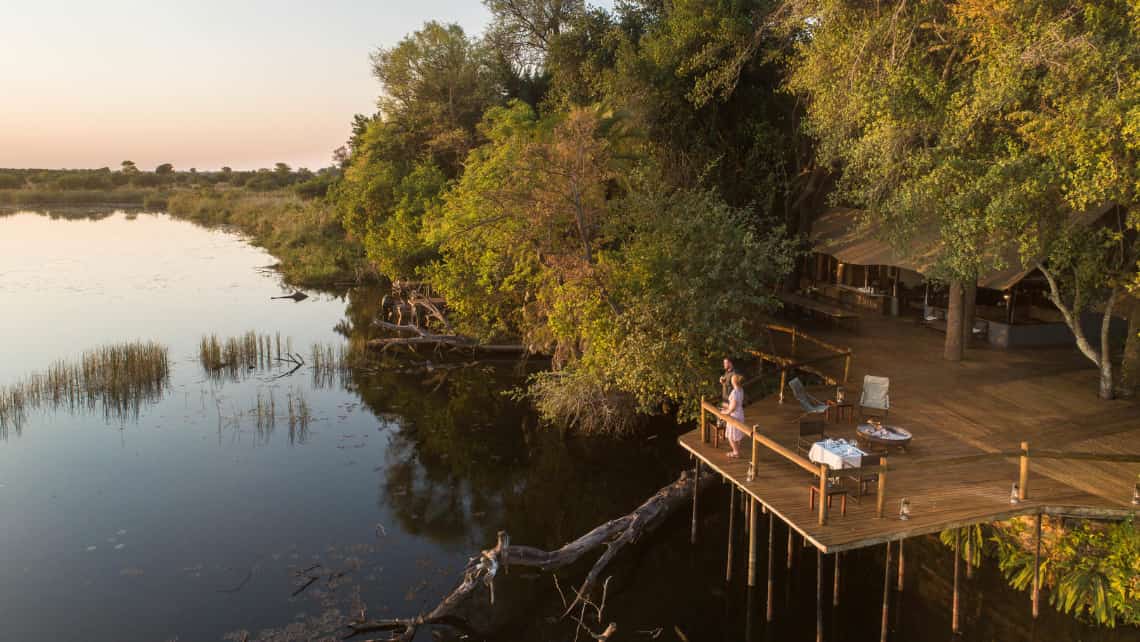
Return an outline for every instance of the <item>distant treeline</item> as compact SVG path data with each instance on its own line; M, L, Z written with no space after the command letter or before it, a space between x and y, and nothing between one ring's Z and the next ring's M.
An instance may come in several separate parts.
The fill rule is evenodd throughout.
M329 167L314 171L304 168L294 169L284 163L277 163L274 167L254 170L234 170L226 166L217 171L177 170L169 163L160 164L152 170L141 169L132 161L124 160L116 171L108 167L94 169L0 169L0 201L16 204L58 202L108 201L94 192L114 192L126 202L142 203L147 191L216 186L226 186L260 192L289 189L303 198L319 198L324 196L339 174L339 168Z
M304 168L295 170L281 162L271 169L241 171L223 167L220 171L175 170L171 164L163 164L149 171L139 169L132 161L123 161L118 169L0 169L0 204L37 207L106 205L151 208L207 226L228 226L241 231L255 244L265 248L280 261L278 267L288 283L309 287L335 287L376 278L376 272L368 265L362 244L348 237L336 210L326 204L326 193L339 177L340 169L332 166L314 172Z

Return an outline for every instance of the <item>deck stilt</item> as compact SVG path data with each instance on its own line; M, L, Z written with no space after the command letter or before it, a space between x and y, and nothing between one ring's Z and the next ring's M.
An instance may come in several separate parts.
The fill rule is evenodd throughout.
M1032 599L1032 615L1035 620L1039 614L1040 590L1040 563L1042 532L1042 516L1039 512L1036 516L1035 531L1036 543L1034 561L1033 590Z
M880 642L886 642L888 634L888 621L890 589L891 551L890 541L886 542L886 552L884 572L884 583L881 612L881 627Z
M952 612L952 632L956 634L960 631L959 622L959 604L960 600L959 593L960 557L960 551L961 529L955 529L954 558L953 583Z
M974 547L972 536L968 530L965 542L966 572L966 579L970 581L973 577Z
M817 548L816 591L816 642L823 642L823 596L822 592L823 580L823 554L821 550Z
M791 571L793 564L794 538L794 530L792 529L790 524L788 524L787 550L786 555L786 568Z
M748 587L756 587L757 540L756 525L757 518L756 499L750 501L751 507L749 513L749 546L748 569Z
M774 558L774 528L775 516L771 513L768 518L768 548L767 571L767 591L766 622L772 622L774 615L774 582L773 578Z
M841 555L842 553L838 552L833 555L834 567L832 602L834 608L839 605L840 579Z
M904 547L904 540L900 539L898 543L898 559L897 582L897 590L901 593L904 589L904 570L905 566Z
M693 497L691 531L691 544L695 545L697 540L698 518L699 478L700 480L702 461L698 457L695 466L695 475L694 479L698 481L694 482Z
M735 485L733 482L730 487L728 534L727 549L727 556L725 578L726 583L730 583L732 578L732 574L734 551L734 541L735 535L734 531L735 513Z

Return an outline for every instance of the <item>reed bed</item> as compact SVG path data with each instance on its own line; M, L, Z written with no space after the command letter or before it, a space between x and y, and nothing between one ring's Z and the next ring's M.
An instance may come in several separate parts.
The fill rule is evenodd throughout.
M272 335L251 331L239 336L222 339L213 334L201 337L199 348L199 361L208 374L213 377L227 377L237 380L243 372L267 370L282 365L298 365L301 361L300 356L293 353L292 339L288 337L283 339L280 333Z
M215 335L205 335L200 339L199 362L210 377L238 380L244 376L269 374L275 379L289 376L307 367L314 387L319 388L339 385L349 380L352 368L363 365L367 357L367 349L363 340L354 339L342 344L315 343L310 346L308 360L299 352L294 352L292 337L284 337L279 333L272 335L251 331L242 335L223 339Z
M169 356L167 347L154 342L130 342L110 345L83 353L78 361L58 361L42 372L35 372L18 382L0 389L0 437L6 438L10 429L20 432L29 410L40 408L79 410L92 410L101 407L106 419L137 419L142 405L160 399L169 383Z

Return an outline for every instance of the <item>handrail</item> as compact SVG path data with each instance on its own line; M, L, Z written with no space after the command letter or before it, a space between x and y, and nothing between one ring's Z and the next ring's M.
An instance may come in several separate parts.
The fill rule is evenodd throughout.
M702 409L720 419L725 420L727 424L752 435L755 442L764 446L815 476L819 474L818 465L788 448L759 432L757 426L749 427L737 420L721 412L717 407L706 400L702 400Z
M762 445L813 475L818 476L819 496L818 521L821 526L827 523L827 485L829 466L824 463L816 464L759 432L758 426L748 427L742 422L721 412L718 407L702 399L701 404L700 422L701 428L700 437L703 442L707 442L707 424L705 420L705 411L722 420L728 425L750 434L752 443L750 466L750 476L758 467L758 446Z
M836 345L822 340L804 332L793 326L785 326L777 324L766 324L766 329L792 335L794 341L797 337L820 346L821 347L838 353L847 354L853 352L850 348Z

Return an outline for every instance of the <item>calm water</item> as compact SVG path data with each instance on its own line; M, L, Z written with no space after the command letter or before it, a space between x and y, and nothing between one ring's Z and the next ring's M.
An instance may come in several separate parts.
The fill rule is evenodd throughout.
M236 236L151 213L89 216L0 215L0 386L105 343L141 339L169 345L172 362L170 388L159 401L143 405L137 420L109 420L101 413L40 409L0 445L0 641L80 639L92 641L222 640L230 632L296 627L301 640L329 630L313 620L366 605L370 616L414 616L451 590L469 554L493 544L497 530L506 529L514 541L553 549L607 519L628 512L687 465L669 435L639 441L564 440L503 394L538 364L488 364L445 370L404 372L388 363L330 382L315 381L307 368L286 377L284 367L249 372L235 381L208 377L196 359L202 335L235 336L250 330L288 337L302 355L315 343L339 346L349 334L366 334L380 292L360 288L340 296L316 294L301 302L269 299L291 291L265 268L274 259ZM705 497L700 544L689 546L687 513L614 565L606 613L621 628L621 639L679 639L673 627L695 640L764 640L814 640L814 552L798 551L793 571L778 574L778 625L763 627L763 589L751 598L743 586L745 548L739 532L736 579L727 588L723 582L728 496L720 490ZM1091 630L1048 609L1034 626L1026 595L1007 589L990 563L962 593L966 640L1136 640L1136 631ZM928 539L908 544L908 587L892 616L895 640L949 639L950 554ZM881 551L865 551L845 558L841 607L826 610L829 640L877 640L882 576ZM501 640L571 640L574 627L549 621L560 603L552 586L513 576L504 580L498 598L525 613L502 629ZM283 416L271 427L259 426L251 410L272 392L282 414L286 397L304 398L314 417L307 429L290 431ZM322 577L296 596L306 570ZM779 565L786 540L777 527Z

